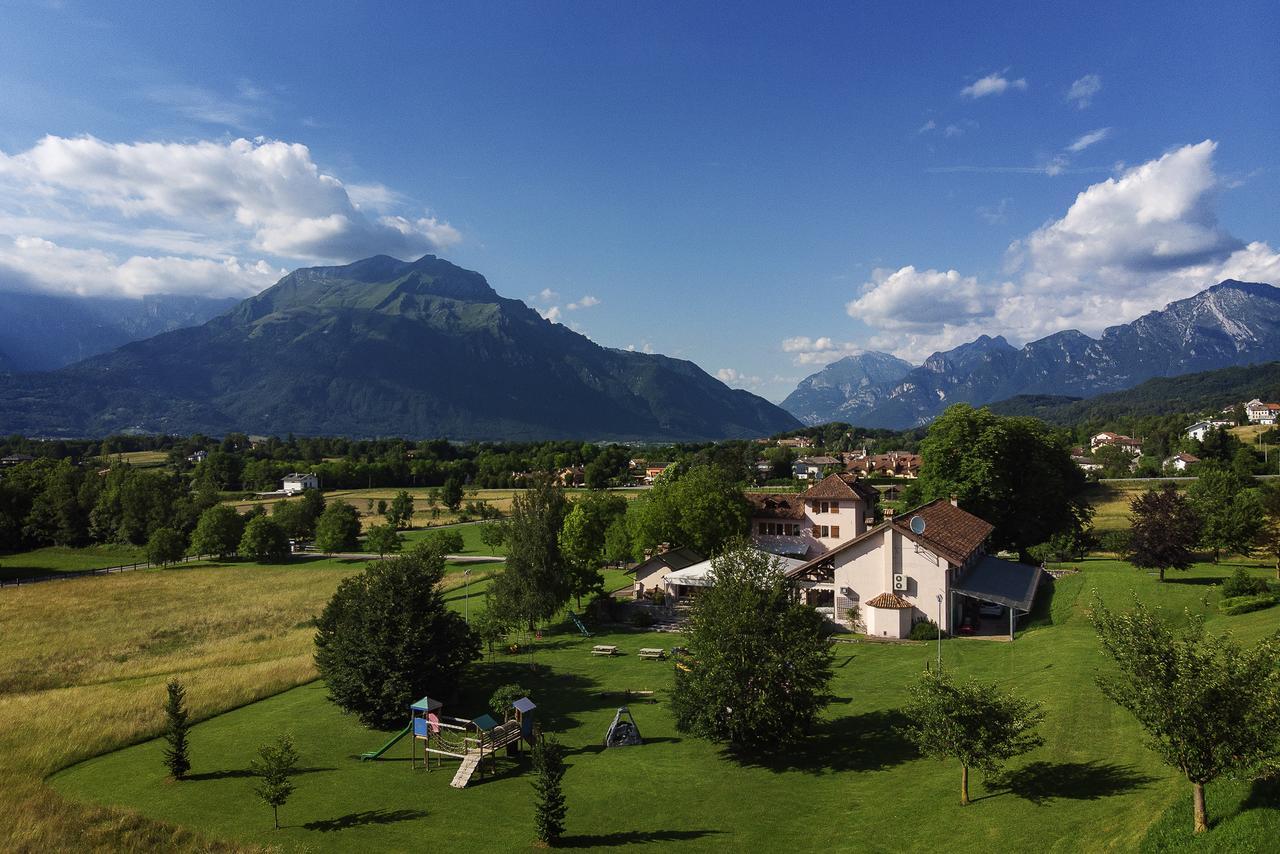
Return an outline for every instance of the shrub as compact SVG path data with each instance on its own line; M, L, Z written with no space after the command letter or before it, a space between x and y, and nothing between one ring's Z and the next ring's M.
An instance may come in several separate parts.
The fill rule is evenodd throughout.
M1268 589L1265 581L1261 579L1254 579L1242 568L1238 568L1223 584L1221 590L1223 599L1250 596L1267 593Z
M654 624L655 620L652 614L648 609L642 608L637 608L632 613L630 619L631 624L638 628L649 628Z
M936 640L940 634L937 625L931 620L926 619L917 622L913 625L909 635L909 639L919 641L932 640Z
M1096 537L1098 550L1122 555L1129 552L1131 545L1131 536L1128 530L1110 530L1101 532Z
M1225 598L1219 602L1219 608L1221 613L1227 616L1235 616L1269 608L1280 602L1280 598L1273 594L1266 594L1250 595Z

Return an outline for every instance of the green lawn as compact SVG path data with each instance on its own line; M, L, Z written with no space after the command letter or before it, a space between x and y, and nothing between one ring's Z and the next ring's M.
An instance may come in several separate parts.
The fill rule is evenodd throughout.
M146 561L143 548L129 545L100 545L83 548L74 548L53 546L25 552L0 555L0 579L7 580L41 576L62 572L103 568Z
M1135 592L1175 617L1185 609L1206 614L1213 631L1229 630L1246 643L1280 628L1280 608L1229 618L1214 614L1218 583L1234 566L1200 566L1163 584L1116 561L1087 560L1082 574L1060 580L1034 625L1013 643L968 639L944 641L944 662L955 671L995 681L1045 704L1045 746L1015 763L1003 782L976 782L972 806L958 805L958 767L918 758L894 731L907 684L934 654L933 645L842 644L836 648L834 700L820 729L805 743L770 756L738 757L676 731L668 707L671 664L638 660L637 648L678 643L676 636L616 630L589 640L563 628L547 633L534 655L539 670L530 672L528 656L484 662L446 714L477 715L495 685L517 680L531 690L545 728L569 746L567 847L600 848L647 844L655 850L744 850L785 846L795 851L936 851L1261 850L1280 836L1280 805L1275 788L1225 782L1209 786L1213 830L1191 845L1188 786L1144 747L1133 720L1103 697L1093 681L1101 658L1085 613L1095 590L1112 605L1123 606ZM193 780L177 784L163 782L159 742L151 741L83 762L53 777L54 788L73 798L126 807L215 836L300 850L525 850L533 837L528 760L502 760L496 776L463 791L448 787L453 770L410 771L407 744L396 745L384 761L360 762L354 757L386 740L328 704L322 684L312 683L199 723L192 733ZM247 768L257 746L285 731L294 735L305 768L292 801L282 811L283 830L271 831L270 811L253 799ZM600 742L619 700L600 691L656 690L658 702L630 704L647 744L602 752ZM629 655L605 660L588 654L593 642L615 643Z
M503 556L507 553L505 544L496 548L486 545L481 538L481 524L464 524L443 529L449 531L455 531L461 534L465 546L462 553L469 555L494 555ZM406 548L421 540L434 531L426 528L416 528L412 530L402 532Z

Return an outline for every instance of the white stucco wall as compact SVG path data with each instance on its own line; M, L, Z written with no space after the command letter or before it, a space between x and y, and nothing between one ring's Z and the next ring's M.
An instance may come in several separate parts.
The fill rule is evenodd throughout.
M939 620L937 594L948 595L947 561L917 548L914 542L891 528L887 528L882 532L834 557L834 584L837 594L856 601L868 634L891 637L905 636L914 622L926 617L935 621ZM907 590L895 592L915 606L911 611L902 611L869 608L865 603L884 592L893 592L892 577L896 572L907 575ZM941 629L951 631L951 616L944 607Z

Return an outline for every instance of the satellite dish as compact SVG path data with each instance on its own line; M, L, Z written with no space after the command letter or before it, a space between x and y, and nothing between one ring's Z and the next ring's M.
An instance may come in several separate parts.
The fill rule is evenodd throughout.
M918 515L914 515L909 521L910 530L917 535L922 535L926 528L926 520L922 517Z

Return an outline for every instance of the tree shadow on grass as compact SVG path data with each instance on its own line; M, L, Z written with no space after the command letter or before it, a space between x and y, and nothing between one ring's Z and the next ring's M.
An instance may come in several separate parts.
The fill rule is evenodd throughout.
M1270 777L1258 779L1253 782L1249 795L1242 805L1242 811L1260 808L1280 808L1280 774Z
M1039 805L1061 798L1076 800L1095 800L1128 792L1154 782L1156 778L1135 772L1131 766L1094 760L1089 762L1073 762L1059 763L1038 761L992 779L987 786L994 793L984 797L995 797L1000 794L1009 793Z
M249 769L230 769L218 771L188 774L184 777L184 781L203 781L225 779L252 778L260 775ZM294 774L301 775L339 770L334 767L306 767L295 769Z
M579 723L578 714L617 705L612 700L599 696L597 681L581 675L556 670L543 664L534 671L525 661L497 661L472 669L467 676L456 703L446 703L445 714L460 717L473 718L488 711L488 701L499 686L516 683L526 689L537 706L536 719L544 730L549 732L566 731Z
M1165 581L1162 583L1169 584L1196 586L1213 586L1221 584L1229 576L1215 577L1178 577L1167 573Z
M794 743L775 750L756 752L732 749L724 750L724 756L742 765L763 768L776 772L797 771L820 774L848 771L868 771L881 770L918 757L917 749L899 734L905 719L898 710L880 710L821 722L812 734Z
M312 821L301 826L308 830L323 832L333 832L359 826L392 824L426 817L428 813L421 810L408 809L392 810L377 809L355 812L333 819Z
M694 840L725 832L720 830L656 830L654 831L624 831L607 834L578 835L562 837L557 843L558 848L578 848L611 847L640 844L665 843Z

